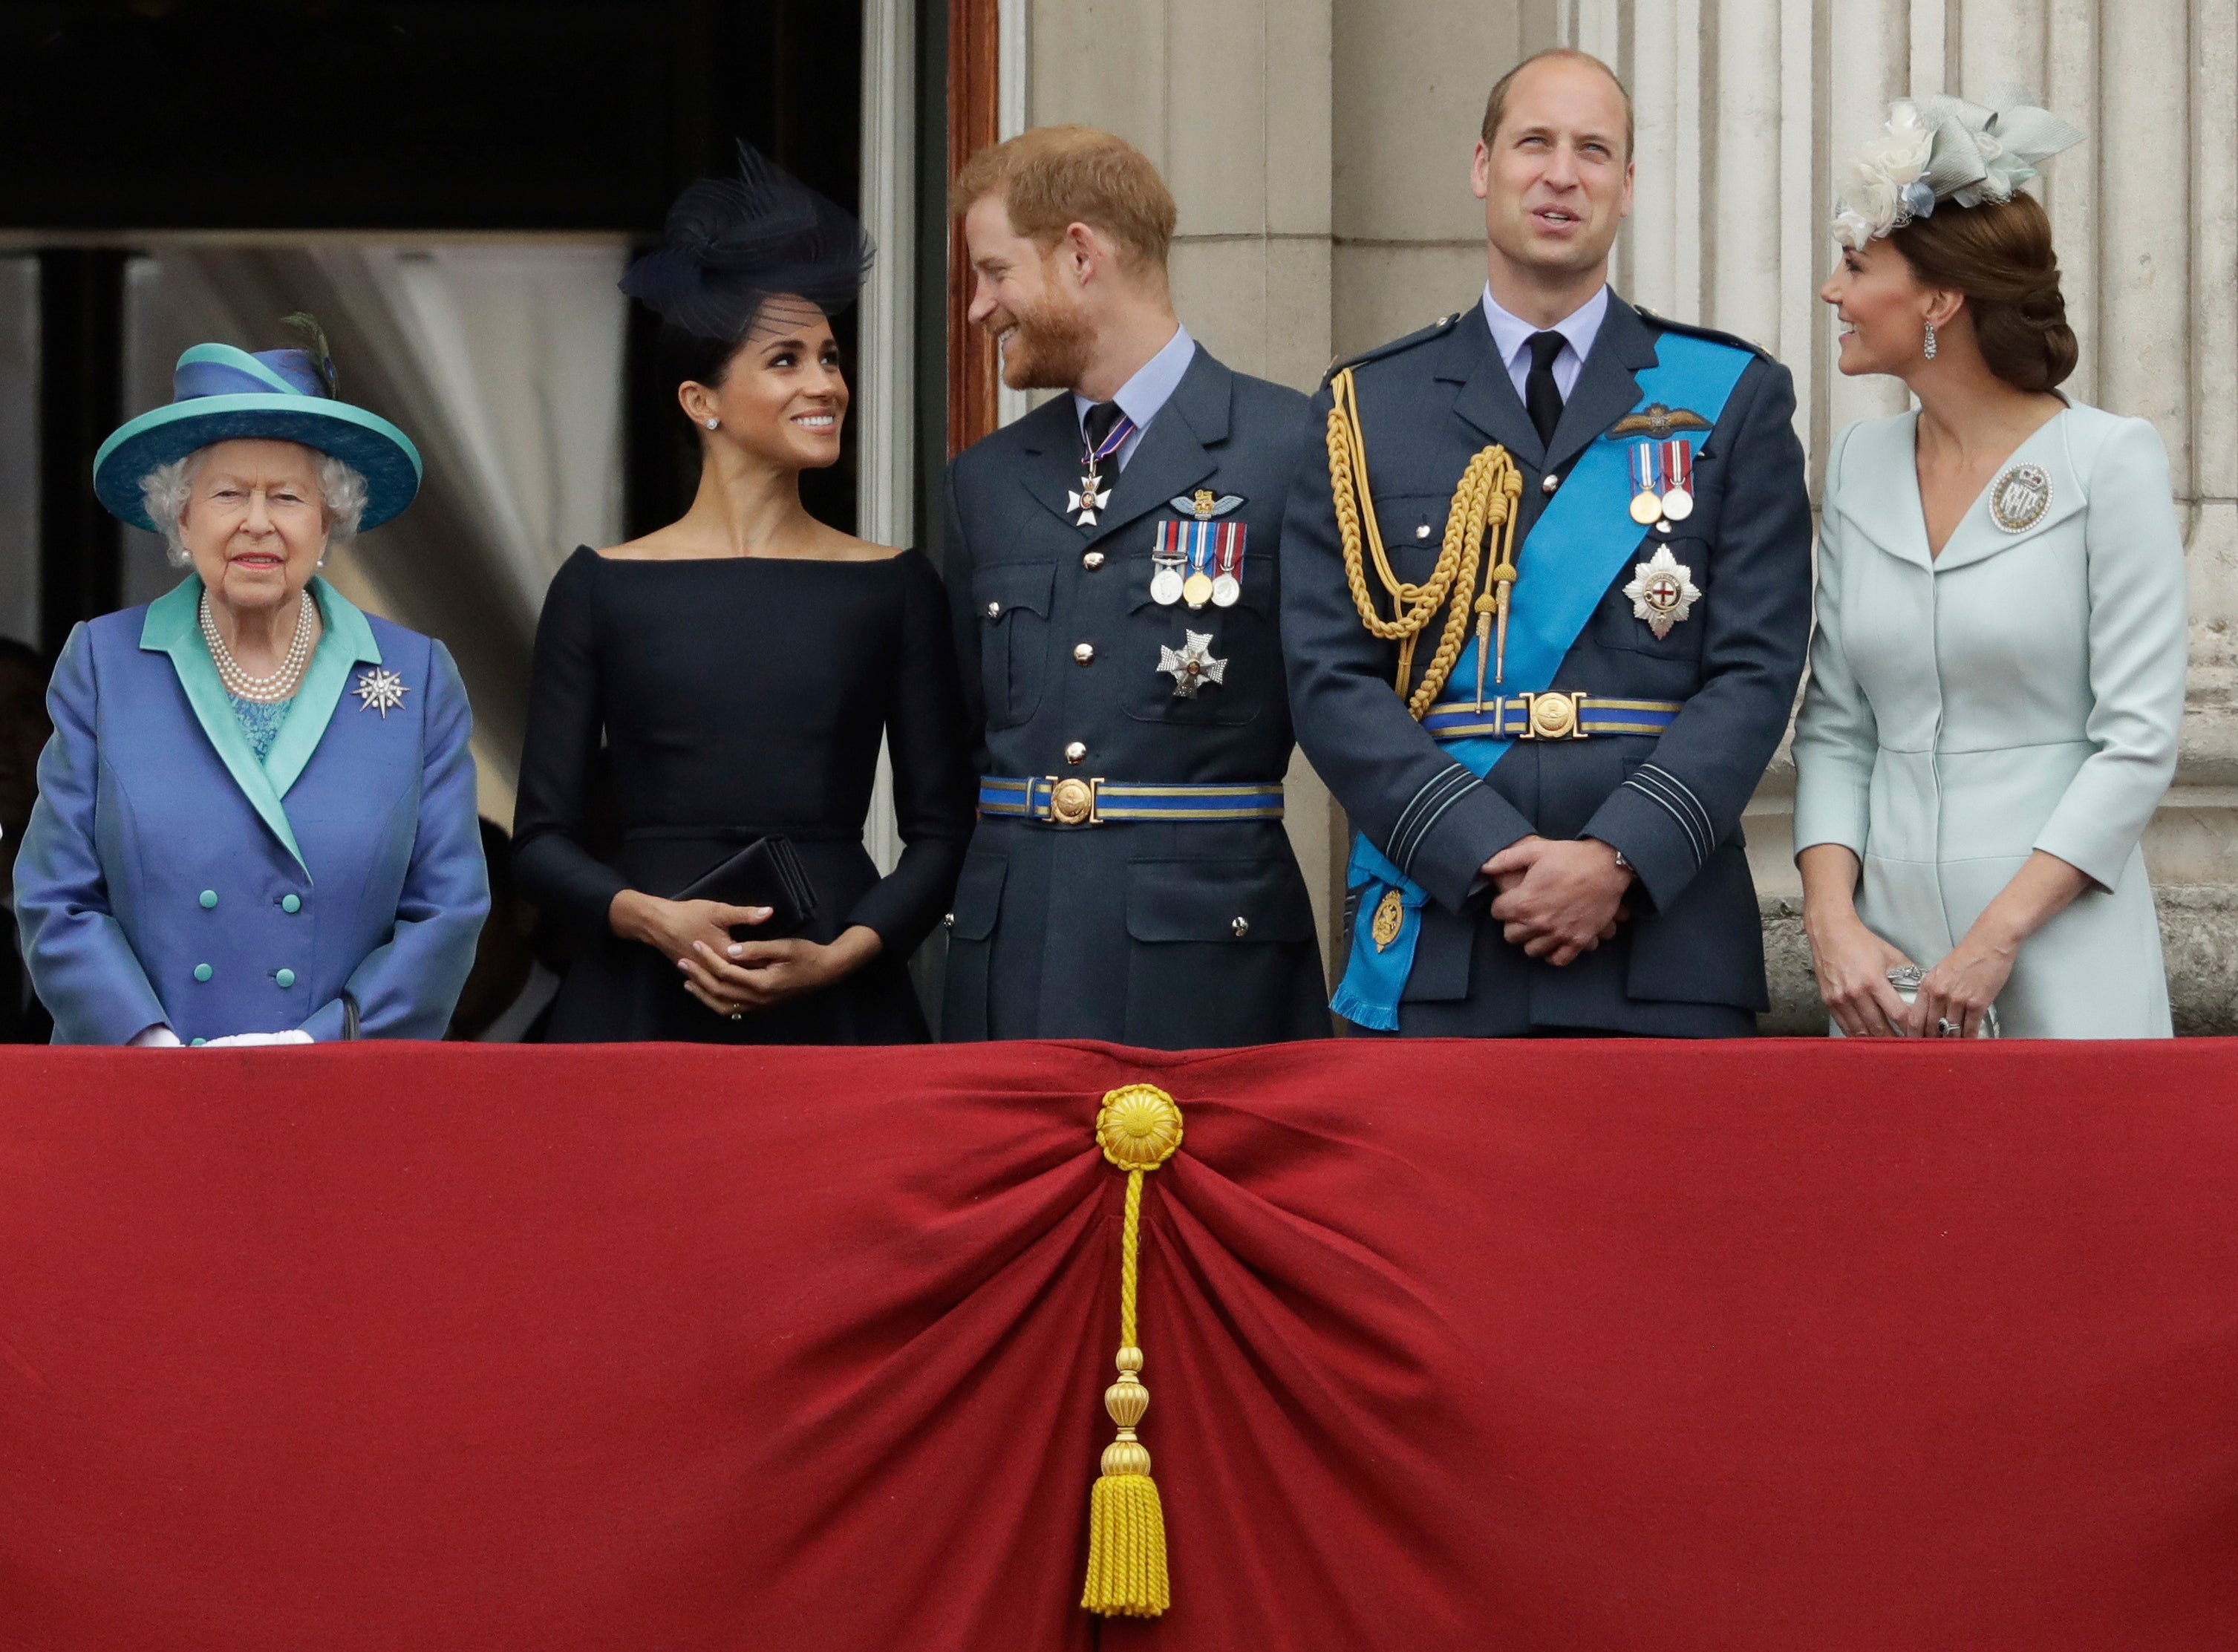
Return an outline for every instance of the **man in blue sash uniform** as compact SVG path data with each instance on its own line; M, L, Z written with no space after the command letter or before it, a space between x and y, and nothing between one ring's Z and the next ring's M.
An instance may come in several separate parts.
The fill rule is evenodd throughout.
M1646 316L1609 291L1606 258L1632 194L1630 101L1605 64L1562 50L1527 61L1494 87L1475 158L1475 192L1486 202L1489 278L1480 304L1342 367L1314 404L1329 440L1301 466L1285 519L1283 631L1300 743L1358 829L1347 876L1348 948L1334 1008L1362 1028L1416 1035L1592 1032L1686 1036L1746 1035L1767 1003L1758 911L1738 818L1784 730L1808 643L1811 527L1789 373L1741 340Z
M1068 392L963 453L950 466L944 568L981 760L980 818L955 897L943 1020L947 1038L1085 1037L1177 1049L1328 1035L1330 1027L1309 898L1282 825L1282 783L1293 743L1281 650L1277 547L1287 490L1314 430L1298 392L1232 372L1192 340L1172 311L1164 268L1175 215L1171 196L1147 159L1111 135L1069 127L1038 129L974 157L954 188L977 281L971 318L1000 338L1007 384Z

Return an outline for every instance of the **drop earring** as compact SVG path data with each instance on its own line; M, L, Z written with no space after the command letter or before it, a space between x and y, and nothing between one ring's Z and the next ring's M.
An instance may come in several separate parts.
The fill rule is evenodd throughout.
M1923 353L1925 359L1930 360L1936 359L1938 350L1937 333L1931 320L1925 322Z

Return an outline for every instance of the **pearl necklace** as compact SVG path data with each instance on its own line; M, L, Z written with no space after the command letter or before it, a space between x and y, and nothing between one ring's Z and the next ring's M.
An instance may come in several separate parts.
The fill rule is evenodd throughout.
M300 594L297 622L289 651L276 671L264 677L251 676L239 664L215 624L207 589L202 595L199 605L199 626L224 686L233 697L255 703L275 704L294 697L309 659L316 623L316 609L308 588Z

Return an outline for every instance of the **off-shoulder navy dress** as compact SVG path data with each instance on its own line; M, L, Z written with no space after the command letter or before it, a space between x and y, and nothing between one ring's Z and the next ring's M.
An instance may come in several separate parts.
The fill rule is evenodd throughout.
M622 559L579 548L553 579L540 620L515 823L517 878L524 896L575 928L588 948L566 974L549 1023L551 1041L672 1041L755 1043L907 1042L930 1036L905 966L947 908L973 823L974 790L945 601L937 572L914 550L874 562L774 558ZM874 962L831 988L731 1021L686 993L676 966L652 948L612 935L607 909L625 888L670 897L754 836L780 833L793 841L818 897L808 937L827 942L854 924L874 928L884 944ZM883 878L862 843L883 735L891 749L902 856ZM620 829L619 851L605 861L590 852L600 743L605 743Z

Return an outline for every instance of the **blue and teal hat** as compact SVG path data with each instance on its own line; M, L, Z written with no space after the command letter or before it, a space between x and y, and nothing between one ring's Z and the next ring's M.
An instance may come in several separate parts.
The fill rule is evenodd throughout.
M136 526L156 532L142 499L142 482L152 471L213 443L245 438L295 441L344 461L365 477L369 496L359 525L367 530L398 516L416 496L422 473L421 458L410 439L384 418L334 398L310 351L286 349L252 354L222 343L205 343L188 348L175 364L173 402L132 419L107 438L96 457L93 479L98 499L111 513Z

